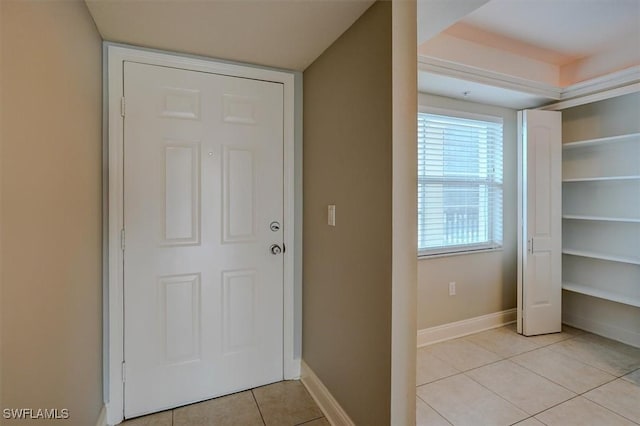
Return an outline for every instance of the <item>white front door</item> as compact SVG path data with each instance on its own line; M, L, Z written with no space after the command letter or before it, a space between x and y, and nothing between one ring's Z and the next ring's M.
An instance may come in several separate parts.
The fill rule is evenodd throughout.
M561 140L561 112L552 111L527 110L519 113L519 125L521 133L519 144L519 171L521 184L519 190L519 212L518 317L518 332L525 335L536 335L561 331L562 288L561 279Z
M283 110L283 84L130 62L124 62L125 117L124 122L124 302L125 417L132 417L283 380L283 256L277 250L283 247Z

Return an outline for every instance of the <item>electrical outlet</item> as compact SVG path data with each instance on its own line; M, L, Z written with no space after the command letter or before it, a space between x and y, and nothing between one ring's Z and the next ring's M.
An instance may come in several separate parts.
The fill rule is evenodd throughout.
M449 285L449 296L453 296L456 295L456 282L450 282Z

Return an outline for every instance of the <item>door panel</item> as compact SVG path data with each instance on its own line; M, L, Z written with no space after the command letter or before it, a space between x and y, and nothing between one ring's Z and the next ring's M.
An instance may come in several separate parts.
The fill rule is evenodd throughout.
M519 298L518 302L519 318L518 331L526 335L533 335L557 332L561 331L561 145L561 112L528 110L521 113L523 129L520 144L520 175L522 196L518 198L522 204L520 211L522 228L519 233Z
M124 68L124 92L126 100L124 127L124 216L126 239L124 259L125 343L125 417L132 417L230 393L283 379L283 255L272 255L269 246L283 241L283 95L282 84L127 62ZM281 227L273 232L268 225L273 221L280 221Z

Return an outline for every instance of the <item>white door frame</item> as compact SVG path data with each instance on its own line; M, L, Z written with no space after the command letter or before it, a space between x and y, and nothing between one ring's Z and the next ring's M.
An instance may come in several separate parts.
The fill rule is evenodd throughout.
M295 164L295 84L294 73L163 52L105 43L104 105L106 158L102 162L108 161L104 187L107 193L103 210L105 215L104 274L104 364L104 395L108 424L117 424L124 419L124 398L123 365L124 360L123 253L121 246L121 232L124 223L123 196L123 118L122 112L123 82L123 62L127 61L282 83L284 91L284 133L284 223L289 224L284 229L284 242L286 249L284 254L283 371L285 379L297 379L300 374L300 342L301 318L295 312L301 298L294 291L298 285L300 266L295 263L300 262L298 236L294 237L294 230L299 228L300 215L295 211L300 187L295 181L295 170L301 166Z

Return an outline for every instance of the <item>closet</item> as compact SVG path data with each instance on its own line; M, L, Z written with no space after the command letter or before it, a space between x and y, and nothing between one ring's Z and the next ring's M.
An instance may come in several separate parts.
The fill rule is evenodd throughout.
M640 347L640 93L636 92L622 96L563 110L562 182L562 257L563 322Z

